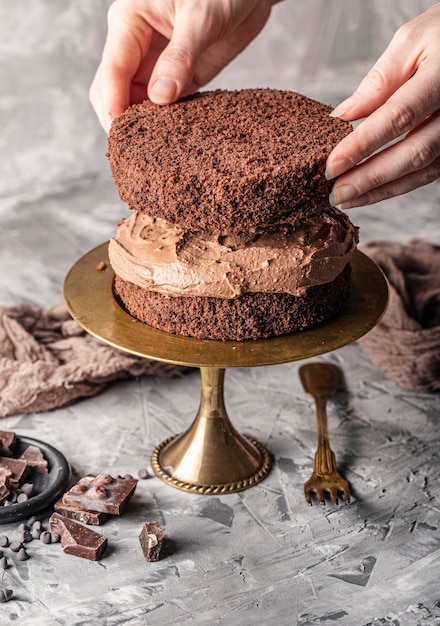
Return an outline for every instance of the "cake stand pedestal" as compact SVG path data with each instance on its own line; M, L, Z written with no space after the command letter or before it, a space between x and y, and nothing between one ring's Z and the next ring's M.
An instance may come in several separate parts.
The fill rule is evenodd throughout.
M192 425L182 434L172 436L157 446L152 455L152 466L157 476L168 484L181 490L201 494L233 493L248 488L262 480L270 472L271 460L270 453L259 442L236 431L227 414L224 401L224 377L226 368L275 365L317 356L351 343L372 329L384 315L388 300L388 288L386 278L374 262L358 250L352 258L353 286L351 298L341 313L321 325L301 332L263 340L241 342L202 340L174 335L160 331L135 320L118 301L113 290L114 274L109 263L106 242L80 258L69 271L63 284L63 297L70 314L85 331L110 345L129 353L146 358L200 369L202 387L200 406Z

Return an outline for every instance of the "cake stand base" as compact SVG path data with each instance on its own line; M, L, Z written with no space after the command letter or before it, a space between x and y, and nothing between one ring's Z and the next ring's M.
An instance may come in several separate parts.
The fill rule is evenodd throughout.
M71 315L88 333L121 350L142 357L200 369L202 390L199 410L191 426L184 433L168 438L154 449L151 464L158 477L168 484L184 491L201 494L234 493L255 485L267 475L271 466L271 455L259 442L237 432L228 417L224 403L224 377L226 368L249 367L274 365L317 356L353 342L375 326L386 310L388 299L387 281L376 264L360 252L355 252L352 259L353 291L349 301L340 313L321 325L294 334L254 341L211 341L179 336L163 332L136 321L116 299L113 288L114 274L109 263L106 242L92 250L77 261L66 276L63 287L64 300Z
M269 453L258 441L239 434L230 421L225 409L223 389L225 370L221 368L209 367L200 368L202 388L200 407L194 421L188 430L180 435L167 439L156 447L152 456L152 467L157 476L166 483L181 490L201 494L232 493L246 489L262 480L270 472L271 458Z

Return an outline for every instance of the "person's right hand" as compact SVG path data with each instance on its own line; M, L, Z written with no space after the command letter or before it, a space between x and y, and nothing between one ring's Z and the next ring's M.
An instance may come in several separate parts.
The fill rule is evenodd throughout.
M108 132L112 120L123 113L130 105L141 102L147 98L160 105L170 104L180 97L194 92L211 80L256 37L266 23L275 0L115 0L108 12L108 32L101 61L90 89L90 100L103 127Z

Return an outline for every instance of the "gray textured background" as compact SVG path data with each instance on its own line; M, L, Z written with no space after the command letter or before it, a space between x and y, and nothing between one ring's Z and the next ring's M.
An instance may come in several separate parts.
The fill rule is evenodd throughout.
M33 542L27 547L32 558L22 563L11 561L0 584L14 589L14 599L1 606L0 623L19 623L26 626L146 624L267 625L420 626L440 624L440 539L439 396L403 391L373 366L356 343L320 358L340 364L345 376L343 388L328 408L332 446L354 493L352 505L307 507L301 489L312 470L316 436L313 404L300 387L296 363L270 367L228 370L226 377L226 406L236 428L258 438L274 454L275 467L265 482L242 493L226 496L195 496L172 489L155 478L141 482L128 513L102 527L112 547L99 565L61 554L59 547ZM96 0L2 0L0 12L0 304L27 302L46 306L60 301L63 277L80 255L109 238L125 209L115 192L105 156L106 138L88 102L88 88L98 62L104 38L107 2ZM264 32L210 85L228 88L264 86L292 89L335 105L349 95L386 45L397 27L433 3L414 0L285 0L276 7ZM189 426L199 403L200 383L196 373L180 380L144 379L116 383L100 395L54 411L3 419L1 426L49 442L65 454L78 476L89 472L134 473L146 464L154 447L166 437ZM361 240L424 237L440 244L439 218L440 188L437 182L403 197L349 212L354 222L361 227ZM175 550L157 565L144 563L137 539L143 521L160 518ZM1 531L14 536L15 525L6 525Z

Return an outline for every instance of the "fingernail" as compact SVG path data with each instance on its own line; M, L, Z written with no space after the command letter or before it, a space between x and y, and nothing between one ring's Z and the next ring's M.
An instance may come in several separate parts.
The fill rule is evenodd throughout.
M345 100L336 107L329 115L332 117L339 117L343 115L349 111L353 106L359 102L359 96L351 96Z
M343 158L334 160L333 162L327 164L324 175L325 175L326 180L332 180L344 173L353 167L354 164L351 159Z
M334 189L330 192L329 201L331 206L336 206L341 204L345 202L348 202L354 199L360 195L359 190L353 185L342 185Z
M162 77L155 81L149 90L149 96L152 102L159 104L168 104L174 101L177 91L177 83L172 79L166 77Z

